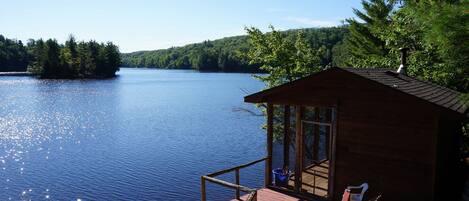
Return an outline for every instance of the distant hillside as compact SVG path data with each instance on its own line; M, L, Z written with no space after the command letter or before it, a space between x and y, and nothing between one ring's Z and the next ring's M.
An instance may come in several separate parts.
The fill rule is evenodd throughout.
M247 60L244 54L248 51L249 47L248 36L235 36L233 37L228 37L212 41L206 41L199 43L159 50L149 51L141 51L130 53L126 53L122 54L122 65L128 67L166 68L169 69L194 69L204 71L244 72L259 72L258 65L250 65ZM325 52L322 59L323 64L327 65L332 63L332 50L334 46L342 41L348 30L344 27L333 27L329 28L314 28L300 29L284 31L288 38L295 39L298 31L304 31L306 37L310 42L313 48L323 48Z

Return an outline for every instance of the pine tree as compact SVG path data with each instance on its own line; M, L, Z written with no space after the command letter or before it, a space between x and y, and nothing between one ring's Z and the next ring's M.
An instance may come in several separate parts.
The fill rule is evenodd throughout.
M388 28L391 23L391 15L395 5L395 1L389 0L372 0L368 1L362 0L363 11L354 8L353 11L360 20L352 19L354 18L345 20L349 23L349 34L346 38L345 43L346 50L351 57L346 62L347 65L358 67L382 67L385 62L383 59L390 51L386 46L386 42L382 39L378 37L376 33Z
M60 47L56 40L54 39L48 39L45 43L45 59L43 65L43 77L58 77L62 72L59 55L60 55Z

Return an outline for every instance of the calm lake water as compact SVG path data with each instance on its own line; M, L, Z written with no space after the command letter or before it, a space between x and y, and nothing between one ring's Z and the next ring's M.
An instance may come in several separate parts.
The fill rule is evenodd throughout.
M253 105L243 103L243 95L263 89L263 84L246 74L208 73L180 70L148 70L123 68L116 79L100 80L39 80L29 77L0 77L0 200L200 200L200 175L259 159L265 155L265 134L261 127L265 118L234 110L240 107L256 110ZM241 171L241 183L250 187L260 187L263 183L263 163ZM208 198L212 200L227 200L233 197L234 192L212 184L208 184ZM233 181L232 175L221 178Z

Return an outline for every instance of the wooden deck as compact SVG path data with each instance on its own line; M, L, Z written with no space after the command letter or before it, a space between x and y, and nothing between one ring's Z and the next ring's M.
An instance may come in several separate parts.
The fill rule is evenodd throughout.
M328 180L329 164L329 160L324 162L317 165L314 165L303 171L302 176L302 190L315 195L322 197L326 197L328 192ZM294 177L291 177L289 183L290 186L294 186Z
M289 196L273 190L265 188L261 189L260 188L257 192L257 201L299 201L299 199L294 197ZM246 195L239 197L241 198L240 200L246 200L247 196L248 195ZM236 199L235 199L231 200L232 201L240 201Z
M303 171L302 178L303 183L302 184L302 188L308 192L309 193L323 197L327 196L328 184L328 178L329 162L327 161L317 165L313 166Z

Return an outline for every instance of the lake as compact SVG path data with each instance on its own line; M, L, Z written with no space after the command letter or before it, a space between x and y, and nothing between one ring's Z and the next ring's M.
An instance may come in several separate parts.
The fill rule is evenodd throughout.
M265 155L265 133L261 128L265 118L238 111L239 107L257 111L255 106L243 102L244 96L262 89L264 85L249 74L223 73L201 73L189 70L159 70L122 68L115 79L99 80L40 80L30 77L0 76L0 200L200 200L200 176L221 169L238 165L261 158ZM251 187L258 187L263 185L263 163L241 171L241 184ZM234 191L208 183L208 200L228 200L234 196ZM233 177L229 175L221 178L233 181Z

